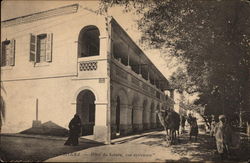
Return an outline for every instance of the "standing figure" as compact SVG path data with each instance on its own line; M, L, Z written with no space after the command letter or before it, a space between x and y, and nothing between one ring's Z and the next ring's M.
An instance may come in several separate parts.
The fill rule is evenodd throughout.
M214 132L216 124L215 119L213 117L212 120L210 130L210 136L214 137L212 136L214 136Z
M232 133L230 126L228 125L226 121L226 117L224 115L220 115L219 117L219 121L215 127L214 133L216 141L216 145L218 153L220 154L221 160L223 160L228 157L229 151L229 144L231 143L231 139Z
M187 120L190 125L189 140L191 140L191 137L194 136L195 136L195 142L197 139L198 134L198 130L197 119L194 117L190 115L192 114L189 114L188 120Z
M185 116L181 116L181 132L182 134L185 133L185 124L186 120Z
M78 141L79 136L81 132L81 120L80 118L76 113L71 121L70 120L69 126L68 126L70 130L69 131L69 137L65 143L64 145L71 145L75 146L79 144Z

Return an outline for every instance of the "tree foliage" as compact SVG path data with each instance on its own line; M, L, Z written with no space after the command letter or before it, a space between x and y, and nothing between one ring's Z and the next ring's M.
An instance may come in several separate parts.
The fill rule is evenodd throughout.
M249 109L249 87L250 63L250 3L246 0L184 0L131 0L102 0L101 7L102 9L117 5L122 5L127 12L132 10L141 15L138 26L142 33L142 42L152 48L161 48L165 55L177 57L180 61L186 65L186 71L178 70L171 78L177 89L184 90L191 93L196 92L200 94L196 104L206 105L209 113L222 113L229 114L235 112L241 108Z

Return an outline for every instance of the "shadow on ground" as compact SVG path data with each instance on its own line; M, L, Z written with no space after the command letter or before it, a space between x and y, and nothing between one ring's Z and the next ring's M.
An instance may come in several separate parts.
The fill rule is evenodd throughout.
M28 162L43 161L48 159L54 157L61 155L79 151L85 149L98 146L103 145L94 141L86 139L80 139L79 146L64 146L64 141L65 143L66 138L62 139L50 139L42 138L44 139L38 138L22 137L6 136L2 136L1 134L1 142L0 146L1 160L6 161L23 161Z
M170 148L171 152L177 154L181 156L181 159L176 161L186 162L191 161L220 161L219 156L216 151L216 146L215 141L212 137L208 136L210 135L200 134L197 141L196 142L193 138L190 142L188 134L181 135L179 138L179 142L177 142L169 147L168 147L166 143L165 134L160 134L150 135L144 136L150 139L144 139L147 140L141 143L142 144L154 147L157 147L155 146L161 147ZM242 143L240 150L235 151L231 150L232 151L230 157L227 161L239 162L240 161L248 161L249 159L249 142L242 142L241 145ZM172 161L176 162L173 160L166 160L166 162Z
M125 139L119 140L121 141L117 141L115 140L123 137L125 136L123 136L117 137L112 140L111 142L113 142L110 144L121 144L130 142L136 139L138 139L142 137L146 137L147 136L143 135L145 133L158 131L162 131L162 129L152 129L150 130L146 130L142 132L134 133L132 133L126 136L133 136ZM141 135L138 135L139 134Z

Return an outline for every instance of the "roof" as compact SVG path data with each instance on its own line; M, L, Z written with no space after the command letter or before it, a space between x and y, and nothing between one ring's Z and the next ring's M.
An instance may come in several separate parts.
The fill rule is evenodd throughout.
M1 27L7 27L16 25L24 23L27 23L35 21L40 20L57 16L59 16L67 14L76 13L78 9L79 5L77 4L73 4L71 5L65 6L49 10L44 11L31 14L18 17L15 18L2 21L1 22Z

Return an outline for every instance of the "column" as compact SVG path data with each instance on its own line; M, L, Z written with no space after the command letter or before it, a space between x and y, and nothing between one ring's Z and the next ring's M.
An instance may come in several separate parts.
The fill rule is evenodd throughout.
M132 133L133 132L132 125L132 112L133 110L131 105L128 105L127 110L127 131L128 133Z
M111 138L115 138L116 136L116 128L117 130L116 121L116 112L117 102L113 100L112 102L111 100Z
M107 143L111 140L110 139L108 132L108 128L107 123L108 125L107 118L107 111L108 113L107 103L99 103L97 102L95 103L96 107L95 118L94 135L94 139L97 141Z
M128 59L128 67L130 67L130 56L129 45L127 45L128 50L127 48L128 57L127 55Z
M106 36L99 36L100 43L100 47L99 52L100 56L107 56L107 53L109 49L107 48L109 47L108 44L108 37ZM111 51L110 52L109 50L109 54L111 54ZM110 51L111 49L111 48L110 46ZM110 43L111 45L111 40Z
M143 129L146 130L150 128L150 122L149 118L150 116L150 112L148 108L150 107L145 107L147 108L142 108L144 109L143 112Z
M156 128L156 120L157 116L156 118L156 113L154 108L151 108L151 128Z
M149 68L149 64L147 65L148 67L147 71L148 69L148 78L147 76L149 83L150 81L150 77Z
M141 59L139 57L139 74L141 77Z

